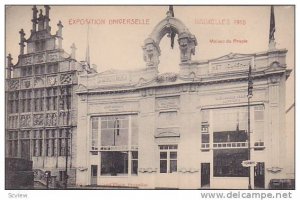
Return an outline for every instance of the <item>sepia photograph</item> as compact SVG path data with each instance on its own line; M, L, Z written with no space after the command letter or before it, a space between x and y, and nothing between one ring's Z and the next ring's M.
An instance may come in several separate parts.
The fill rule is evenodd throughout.
M5 190L158 190L295 190L295 5L5 5L5 120L4 124L5 158Z

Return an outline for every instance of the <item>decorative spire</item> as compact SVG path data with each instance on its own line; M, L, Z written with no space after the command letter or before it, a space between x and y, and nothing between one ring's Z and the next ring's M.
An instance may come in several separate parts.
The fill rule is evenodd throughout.
M85 60L89 67L90 65L90 59L89 44L89 26L88 24L87 31L87 42L86 55Z
M270 22L269 37L269 50L274 50L276 47L275 37L274 34L276 30L275 25L275 21L274 8L275 7L271 6Z
M77 47L76 49L75 43L72 43L71 48L71 57L72 59L76 59L76 53Z
M32 21L32 30L30 31L35 32L36 32L37 17L37 15L38 11L36 6L33 6L32 11L33 9L33 17L31 21Z
M49 32L50 31L49 20L50 22L49 14L50 6L46 5L44 6L45 10L45 14L44 18L45 22L45 30L46 28Z
M20 55L23 55L24 53L24 49L25 45L24 44L25 40L26 40L24 36L25 36L24 30L22 28L19 32L20 36L20 44L19 42L20 48Z
M62 30L63 26L60 20L59 21L58 25L57 23L58 31L57 29L56 35L58 39L58 48L61 49L62 47L62 38L63 40L62 35Z
M44 29L44 18L43 13L41 8L40 11L38 21L38 31L40 31Z
M7 57L7 68L6 66L7 74L7 79L10 79L11 78L11 74L12 68L13 67L11 54L9 53Z

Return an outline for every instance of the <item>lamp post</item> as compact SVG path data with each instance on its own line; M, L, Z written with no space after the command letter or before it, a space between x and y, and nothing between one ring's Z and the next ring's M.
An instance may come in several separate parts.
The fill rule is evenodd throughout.
M113 144L114 148L116 144L116 134L118 137L119 133L119 121L117 117L116 117L114 121L114 131ZM114 170L112 174L115 175L117 175L116 168L116 153L117 152L113 151L113 170Z
M250 162L251 158L251 154L250 133L250 101L252 97L253 86L252 75L251 76L252 71L251 64L249 65L248 80L248 96L247 94L248 100L248 135L247 133L248 139L248 159ZM250 190L252 189L251 184L251 166L249 166L248 175L248 189Z

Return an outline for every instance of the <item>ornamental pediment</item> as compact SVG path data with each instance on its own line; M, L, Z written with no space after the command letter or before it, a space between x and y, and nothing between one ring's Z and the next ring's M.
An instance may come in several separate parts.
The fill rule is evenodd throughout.
M232 53L232 52L228 54L214 59L209 60L212 61L221 61L228 60L237 59L251 57L255 55L251 54L247 54L233 53Z

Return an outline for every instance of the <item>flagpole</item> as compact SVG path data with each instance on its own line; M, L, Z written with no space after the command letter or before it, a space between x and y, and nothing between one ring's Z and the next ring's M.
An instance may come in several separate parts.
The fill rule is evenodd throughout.
M253 84L252 80L251 71L251 64L249 65L248 80L248 93L247 98L248 96L248 135L247 133L248 139L248 159L250 162L251 158L251 148L250 125L250 100L252 97ZM250 190L252 189L251 184L251 166L249 166L248 173L248 189Z

